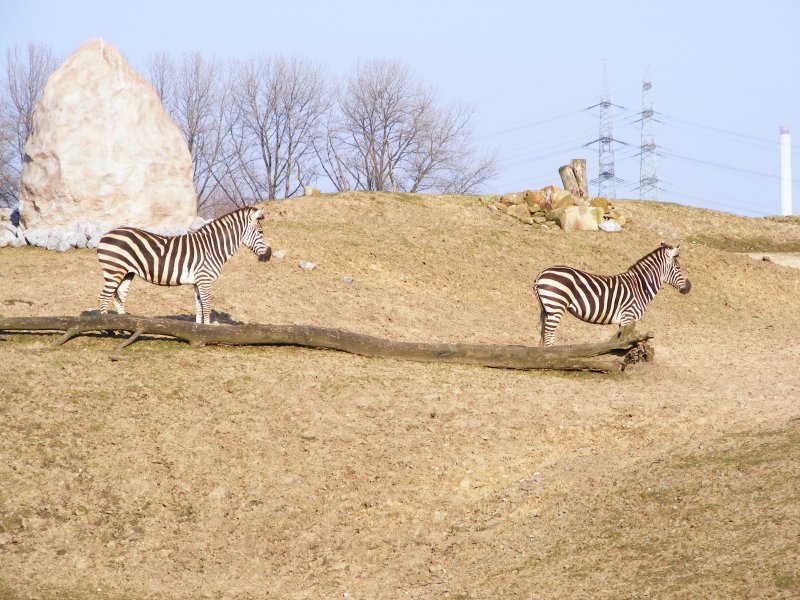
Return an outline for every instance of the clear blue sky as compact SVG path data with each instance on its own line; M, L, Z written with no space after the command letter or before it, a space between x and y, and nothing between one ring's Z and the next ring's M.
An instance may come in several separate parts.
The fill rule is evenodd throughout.
M631 145L616 147L616 174L626 182L618 185L618 198L638 197L640 131L637 112L641 110L642 78L649 65L653 86L652 97L660 120L655 139L662 153L658 163L662 200L756 216L779 213L778 136L781 124L792 127L794 152L794 213L800 211L800 3L796 0L659 2L647 1L452 1L308 0L273 2L140 0L136 2L29 0L25 2L0 0L0 48L43 41L64 57L93 36L115 44L141 73L150 55L163 50L176 56L193 51L220 58L245 58L264 53L299 55L323 64L333 76L347 73L359 60L390 58L405 62L418 77L435 87L442 102L461 101L475 106L476 144L497 150L499 173L486 189L494 194L560 183L556 168L574 158L587 158L590 178L597 176L597 147L582 147L598 137L598 112L581 110L599 102L605 60L612 103L625 107L613 112L614 137Z

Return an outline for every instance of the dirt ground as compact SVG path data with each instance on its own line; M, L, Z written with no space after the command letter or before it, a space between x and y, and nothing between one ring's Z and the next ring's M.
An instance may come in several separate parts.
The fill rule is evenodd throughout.
M212 291L213 316L224 321L326 325L402 341L538 344L538 309L530 285L541 268L564 263L599 273L618 273L662 242L681 243L681 262L694 286L688 296L666 287L651 305L638 329L654 332L655 360L617 375L517 371L372 359L329 351L285 347L195 348L174 340L144 339L119 352L120 337L83 336L53 350L54 334L0 334L0 598L482 599L639 598L795 598L800 596L800 270L759 258L764 253L800 253L800 220L751 219L668 204L620 201L634 221L620 234L573 234L521 223L471 198L362 193L294 199L270 204L265 230L275 250L288 249L286 259L261 263L245 248L230 260ZM94 252L4 248L0 250L0 315L76 315L95 310L102 280ZM129 295L129 313L152 316L194 315L192 288L160 288L135 279ZM586 325L568 316L556 332L559 344L597 341L612 335L613 327ZM310 272L297 267L302 259L319 265Z

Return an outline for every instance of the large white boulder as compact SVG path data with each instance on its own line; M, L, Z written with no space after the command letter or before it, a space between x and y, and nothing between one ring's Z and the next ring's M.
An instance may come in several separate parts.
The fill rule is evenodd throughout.
M97 38L80 46L49 78L42 98L35 111L33 131L27 142L19 205L20 226L27 229L74 228L78 221L105 222L160 229L189 227L197 213L196 196L193 187L191 158L183 136L166 113L153 87L127 63L116 48Z
M582 206L567 206L553 209L547 213L547 219L558 222L562 230L567 232L582 231L597 231L599 223L603 223L603 213L602 209L598 207Z

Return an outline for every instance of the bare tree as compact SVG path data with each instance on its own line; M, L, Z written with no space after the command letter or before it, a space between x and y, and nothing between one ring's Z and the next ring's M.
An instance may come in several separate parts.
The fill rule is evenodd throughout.
M471 144L471 110L458 105L441 109L437 107L433 91L412 77L407 67L395 61L374 61L359 65L353 74L337 91L337 105L329 115L326 138L317 147L317 154L323 170L337 190L363 189L379 191L396 190L415 192L428 191L469 193L495 175L494 157L489 155L478 157Z
M147 70L150 82L168 113L174 118L172 113L173 101L177 84L176 77L176 68L175 63L171 56L163 52L153 55L151 55L147 63Z
M25 151L25 143L33 128L34 109L41 98L48 77L57 68L59 61L50 47L43 44L28 43L24 50L16 46L7 49L5 69L6 76L0 99L0 203L9 206L16 205Z
M320 67L298 58L286 58L278 56L263 56L237 66L233 77L231 103L235 110L229 132L229 149L224 181L229 197L244 202L293 196L316 178L318 170L313 147L321 135L322 118L329 105L326 80Z
M20 180L20 160L16 145L16 131L13 120L9 117L5 98L3 98L0 113L0 207L13 207L17 205Z
M185 55L177 62L165 54L158 54L151 57L147 66L150 80L170 116L184 135L193 162L193 181L198 201L198 209L207 214L220 195L220 179L225 170L224 154L226 137L229 128L230 94L224 66L218 61L205 59L199 52Z
M456 104L444 109L432 108L422 125L420 142L410 156L409 165L404 167L408 177L408 191L414 193L430 191L440 193L466 194L473 192L495 176L496 170L494 154L487 152L479 156L472 144L472 135L471 118L475 111L460 104Z

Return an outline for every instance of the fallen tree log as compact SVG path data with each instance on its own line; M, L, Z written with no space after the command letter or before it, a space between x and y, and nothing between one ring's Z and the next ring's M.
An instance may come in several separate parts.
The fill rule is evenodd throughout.
M212 345L284 345L337 350L365 356L427 362L444 362L523 370L536 369L607 372L624 370L629 363L652 360L653 350L648 342L652 337L651 333L642 334L626 331L605 342L594 344L541 347L506 345L397 342L341 329L301 325L242 324L231 325L223 324L204 325L185 320L158 318L146 318L127 315L98 315L81 317L59 316L0 318L0 331L11 332L40 331L64 331L54 345L59 345L83 333L101 331L126 331L132 334L118 348L124 348L144 335L167 336L184 340L193 346Z

